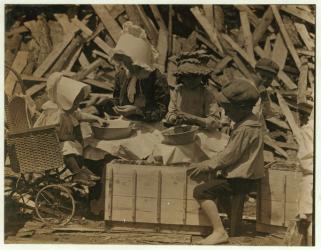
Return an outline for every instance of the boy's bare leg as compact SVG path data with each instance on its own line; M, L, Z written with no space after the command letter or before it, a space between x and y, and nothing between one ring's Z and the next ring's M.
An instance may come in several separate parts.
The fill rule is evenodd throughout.
M199 242L199 244L210 245L218 244L223 243L228 241L228 235L225 230L221 220L219 214L217 207L217 206L214 201L210 200L202 200L204 201L200 201L200 205L203 210L210 220L211 223L213 228L213 232L207 237Z

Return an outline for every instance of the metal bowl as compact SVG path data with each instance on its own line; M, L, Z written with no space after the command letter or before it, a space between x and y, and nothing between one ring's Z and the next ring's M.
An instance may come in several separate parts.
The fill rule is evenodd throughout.
M93 123L91 126L92 130L94 134L95 138L102 140L111 140L122 139L130 137L131 134L133 130L133 126L130 125L130 123L124 121L114 120L110 120L108 125L105 127L101 126L97 123Z
M186 125L178 125L180 126L175 126L170 128L163 131L162 130L162 134L164 138L163 143L171 145L181 145L190 143L194 141L195 140L195 136L199 128L198 126Z

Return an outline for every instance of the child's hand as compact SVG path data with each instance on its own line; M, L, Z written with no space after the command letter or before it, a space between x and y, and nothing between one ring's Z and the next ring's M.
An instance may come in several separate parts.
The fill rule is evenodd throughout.
M212 165L211 167L212 163L210 160L207 160L202 162L194 164L191 164L189 171L188 169L188 174L191 178L196 177L202 173L208 172L212 170L213 170Z
M101 127L104 127L108 125L108 120L98 117L96 118L96 122L98 122Z
M122 115L126 117L126 116L135 115L139 115L143 112L136 106L132 105L124 105L122 106L116 106L113 108L116 113L120 115Z

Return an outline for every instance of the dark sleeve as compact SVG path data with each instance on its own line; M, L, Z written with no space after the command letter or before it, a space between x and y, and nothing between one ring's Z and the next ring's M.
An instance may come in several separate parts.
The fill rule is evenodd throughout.
M119 102L120 98L121 86L121 81L123 72L122 71L118 71L115 75L114 92L113 90L114 105L119 105L120 101Z
M154 85L154 92L153 101L143 109L144 116L144 120L153 122L154 121L160 121L166 115L168 108L170 98L169 89L169 88L166 77L160 73L158 73Z

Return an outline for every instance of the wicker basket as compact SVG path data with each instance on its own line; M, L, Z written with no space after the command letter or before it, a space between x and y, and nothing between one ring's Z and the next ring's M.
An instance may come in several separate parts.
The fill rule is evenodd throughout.
M60 143L57 134L55 126L45 126L47 127L35 128L17 132L8 133L8 142L10 150L9 155L11 162L15 163L15 168L13 168L13 171L23 173L41 173L47 170L54 169L63 166L63 158Z

